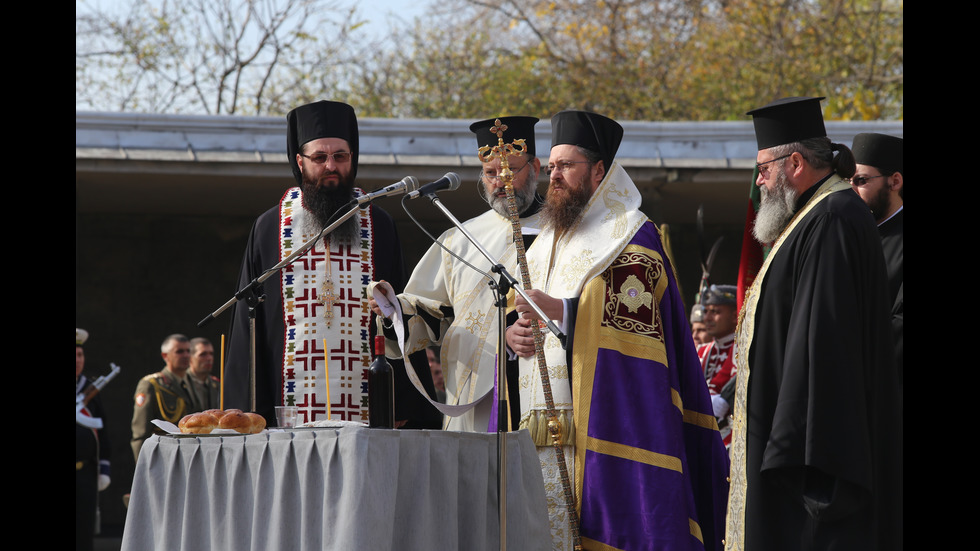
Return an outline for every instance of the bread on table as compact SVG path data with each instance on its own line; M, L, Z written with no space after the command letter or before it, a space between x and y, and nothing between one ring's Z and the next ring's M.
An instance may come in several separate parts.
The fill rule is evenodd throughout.
M251 412L249 412L245 414L248 416L251 421L250 433L254 434L259 433L266 428L266 422L265 418L261 415Z
M226 411L224 415L220 418L218 428L225 429L231 429L244 434L248 434L251 432L252 420L243 412L239 410L235 410L233 411Z
M202 412L185 415L178 423L178 427L183 434L208 434L217 429L230 429L242 434L258 434L267 428L265 418L261 415L232 408L227 410L213 409Z
M178 423L178 427L182 433L193 434L208 434L218 427L219 423L218 419L212 414L203 412L185 415Z

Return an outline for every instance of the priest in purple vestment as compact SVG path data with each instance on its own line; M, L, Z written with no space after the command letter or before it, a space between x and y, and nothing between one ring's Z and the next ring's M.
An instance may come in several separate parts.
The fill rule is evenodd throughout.
M721 550L727 494L728 459L716 422L672 266L658 227L639 210L641 194L615 158L624 128L609 118L584 111L563 111L552 118L552 146L547 170L551 180L543 212L543 230L528 251L528 268L534 289L527 292L549 318L559 323L567 337L564 349L558 338L549 334L543 346L546 370L537 362L530 324L538 317L522 298L515 302L521 318L507 330L507 345L521 357L521 427L529 430L538 447L546 484L554 549L571 549L576 528L584 549L665 550ZM556 410L563 447L560 452L552 444L546 428L552 407ZM574 492L574 515L569 514L562 492L566 477ZM561 476L561 461L567 466L568 477ZM581 520L577 528L569 521L576 516Z

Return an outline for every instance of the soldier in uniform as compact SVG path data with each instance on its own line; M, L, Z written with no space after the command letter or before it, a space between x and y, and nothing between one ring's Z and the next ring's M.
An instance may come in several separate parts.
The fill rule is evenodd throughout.
M708 335L704 319L704 313L705 309L702 304L695 304L692 308L690 318L692 337L697 347L711 342L712 338Z
M164 370L143 377L138 384L134 397L134 411L131 425L133 436L131 442L134 454L137 459L143 442L154 433L155 426L150 422L155 419L161 419L177 424L184 415L200 410L192 396L187 374L190 364L190 345L187 337L179 334L167 336L161 347L161 356L165 363Z
M92 549L96 523L96 512L98 508L98 492L104 490L110 484L110 464L111 450L107 431L98 424L87 421L99 421L105 416L100 396L96 393L76 414L76 489L75 493L76 535L76 550ZM84 345L90 335L86 330L76 328L76 402L85 394L92 382L83 373L85 362Z
M220 380L212 374L214 359L214 347L208 339L201 337L190 339L190 367L188 373L188 382L193 391L193 395L197 408L202 411L221 408L220 391Z
M725 386L733 379L736 373L734 365L734 345L738 311L736 302L737 290L736 285L712 285L702 293L706 331L709 341L696 347L711 398L713 411L718 421L720 433L727 447L730 443L731 431L730 419L731 403L724 391Z

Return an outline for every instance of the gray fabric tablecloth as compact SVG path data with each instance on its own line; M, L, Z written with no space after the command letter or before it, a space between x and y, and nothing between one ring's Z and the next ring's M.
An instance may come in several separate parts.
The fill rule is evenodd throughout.
M151 436L143 446L136 467L122 543L123 551L227 550L232 551L316 550L359 551L406 550L498 550L497 435L440 431L402 431L346 427L342 429L301 430L244 436L198 437ZM551 548L543 479L537 453L527 431L506 434L507 463L506 528L508 550L531 550Z

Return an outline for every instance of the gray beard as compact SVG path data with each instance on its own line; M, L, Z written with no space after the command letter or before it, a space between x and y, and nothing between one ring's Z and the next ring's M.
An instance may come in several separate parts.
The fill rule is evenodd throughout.
M761 243L767 244L772 243L777 239L792 217L795 212L796 193L789 185L785 172L780 170L776 178L773 193L768 192L765 186L761 188L761 199L759 213L758 211L753 229L753 236Z
M535 193L535 182L530 182L521 189L514 185L514 198L516 211L519 216L522 213L530 206L533 201ZM483 198L491 207L495 211L501 216L505 218L509 218L508 202L507 197L499 197L489 194L481 181L479 184L480 193Z

